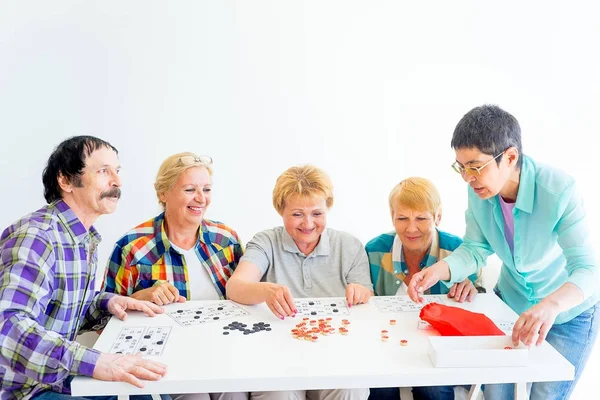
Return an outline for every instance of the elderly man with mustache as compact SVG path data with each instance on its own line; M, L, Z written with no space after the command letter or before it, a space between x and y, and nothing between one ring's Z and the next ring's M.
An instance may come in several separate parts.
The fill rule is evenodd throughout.
M152 303L109 293L95 292L95 276L97 264L97 246L101 239L93 224L100 215L114 213L121 194L117 150L107 142L91 136L77 136L63 141L52 153L43 174L44 194L48 205L22 218L4 230L0 238L0 399L31 398L38 400L74 400L70 393L70 381L74 375L86 375L101 380L127 382L143 388L142 380L158 380L166 374L166 365L157 362L143 359L139 356L101 353L81 345L75 341L77 335L84 330L101 329L112 314L124 320L127 310L143 311L150 316L163 312L162 308Z

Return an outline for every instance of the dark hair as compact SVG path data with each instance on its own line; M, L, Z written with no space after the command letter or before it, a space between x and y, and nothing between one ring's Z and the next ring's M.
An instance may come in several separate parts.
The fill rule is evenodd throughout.
M458 123L454 131L451 143L451 147L456 150L466 148L476 148L484 154L495 156L504 151L510 147L516 147L519 153L517 168L520 168L522 163L522 153L521 130L518 122L516 118L496 105L483 105L474 108L462 117ZM498 164L501 160L502 156L495 160Z
M77 187L81 187L81 177L83 169L85 165L86 158L96 150L100 148L105 147L113 150L118 154L117 149L109 143L101 139L91 136L75 136L65 140L56 147L50 156L42 175L42 179L44 187L44 197L48 203L61 199L62 195L58 180L59 175L61 174Z

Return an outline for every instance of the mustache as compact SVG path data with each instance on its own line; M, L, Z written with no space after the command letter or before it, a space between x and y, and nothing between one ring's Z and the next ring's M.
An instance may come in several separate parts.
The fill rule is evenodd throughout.
M121 196L121 192L120 188L116 187L115 187L113 188L101 193L100 198L101 199L108 197L115 197L119 200Z

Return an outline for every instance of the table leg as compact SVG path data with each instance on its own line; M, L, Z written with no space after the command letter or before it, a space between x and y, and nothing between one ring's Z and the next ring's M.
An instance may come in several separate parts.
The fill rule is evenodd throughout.
M519 382L515 383L515 400L528 400L529 398L527 391L527 383L525 382Z
M475 384L473 385L472 385L467 396L467 400L475 400L481 392L481 384Z
M129 395L119 395L117 396L118 400L129 400Z

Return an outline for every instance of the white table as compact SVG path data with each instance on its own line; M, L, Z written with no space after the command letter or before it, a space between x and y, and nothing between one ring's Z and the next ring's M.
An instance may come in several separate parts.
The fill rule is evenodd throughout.
M131 313L125 321L111 320L93 348L108 352L123 326L173 326L162 356L152 357L168 365L168 373L161 381L147 382L143 390L122 382L105 382L86 377L76 377L72 382L72 393L77 396L173 393L192 393L250 391L421 386L517 382L516 391L519 398L526 398L524 382L573 380L575 368L545 341L541 347L530 349L528 366L523 367L465 368L434 368L427 355L428 337L438 332L417 329L419 312L381 313L372 300L368 304L351 307L348 318L351 322L347 337L338 334L320 337L316 343L293 339L290 332L303 318L276 319L265 305L241 306L252 314L235 320L251 325L260 321L271 324L272 331L245 335L238 331L227 336L223 336L223 327L234 320L224 320L192 327L183 328L166 314L151 318L139 313ZM517 315L493 294L479 294L473 303L457 303L449 299L447 304L482 313L495 320L516 321ZM206 301L165 306L167 310L198 306ZM389 330L390 342L382 342L380 338L382 328ZM342 317L334 317L332 326L339 327ZM409 346L400 346L399 339L409 340ZM389 319L397 319L397 325L390 326ZM473 386L473 396L479 387Z

